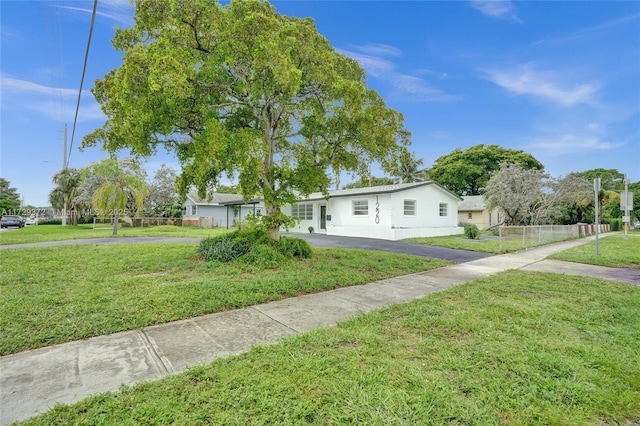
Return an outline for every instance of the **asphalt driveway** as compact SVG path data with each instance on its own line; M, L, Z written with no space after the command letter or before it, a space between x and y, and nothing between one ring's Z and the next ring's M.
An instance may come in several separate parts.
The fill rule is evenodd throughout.
M409 243L398 241L392 241L368 238L333 236L322 234L301 234L283 234L306 239L312 246L323 247L358 248L414 255L432 258L436 258L459 263L488 257L492 254ZM147 243L199 243L201 238L151 237L112 237L110 238L99 238L56 241L10 245L0 245L0 250L5 249L42 247L49 247L67 245L94 244L124 244Z
M317 233L309 234L284 234L305 239L313 246L320 247L330 247L353 248L365 249L422 256L432 258L436 258L459 263L475 260L492 256L492 254L486 253L417 244L399 241L393 241L378 239L354 237L332 236Z

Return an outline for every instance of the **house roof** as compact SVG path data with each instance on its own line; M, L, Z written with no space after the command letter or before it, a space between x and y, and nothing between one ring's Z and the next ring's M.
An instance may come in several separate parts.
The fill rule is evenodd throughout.
M200 198L197 193L193 192L187 194L187 198L197 205L222 205L231 204L244 203L243 195L238 194L216 193L211 194L208 198L204 199Z
M425 182L419 182L358 188L328 191L329 198L365 195L372 195L397 192L418 187L433 185L448 193L457 199L462 200L462 198L434 181L427 181ZM232 194L214 193L207 199L202 199L198 197L197 193L190 193L186 196L197 205L222 205L254 204L261 202L262 198L255 198L248 202L246 202L241 194ZM298 201L313 201L326 199L325 195L321 192L315 192L304 198L302 198Z
M458 205L458 211L483 211L487 209L486 202L483 195L477 195L475 196L462 196L463 201Z
M358 188L340 190L328 191L329 198L363 195L368 195L397 192L412 188L431 185L434 185L444 191L461 200L463 199L434 181L427 181L425 182L418 182L402 184L385 185L381 186ZM307 201L325 199L325 196L320 192L315 192L302 200Z

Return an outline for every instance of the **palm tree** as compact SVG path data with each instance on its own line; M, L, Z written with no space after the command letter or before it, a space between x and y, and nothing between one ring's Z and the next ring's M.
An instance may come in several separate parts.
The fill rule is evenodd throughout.
M404 183L421 182L425 180L424 171L420 169L423 164L423 159L416 159L415 154L405 149L400 155L396 171L395 177L399 183Z
M57 185L51 192L49 195L49 200L54 208L58 209L67 208L74 213L76 210L77 204L75 199L78 194L81 181L80 173L78 169L72 168L66 168L56 173L53 177L53 183ZM73 224L76 224L77 219L75 214L73 216Z
M113 216L114 222L113 235L117 235L118 223L119 216L126 211L128 206L133 206L133 215L138 217L143 208L143 202L148 193L148 189L144 180L122 169L117 159L108 159L100 162L95 165L96 174L104 178L105 182L100 185L93 195L92 202L94 208L100 213L99 216L103 217Z

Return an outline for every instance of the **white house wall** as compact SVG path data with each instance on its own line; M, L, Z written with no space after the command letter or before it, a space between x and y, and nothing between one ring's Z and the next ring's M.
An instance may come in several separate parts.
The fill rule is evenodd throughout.
M295 226L289 229L290 232L306 233L311 225L315 232L323 232L320 228L320 205L326 205L327 220L326 225L326 234L331 235L376 238L391 240L398 240L413 237L425 237L450 235L462 233L462 228L457 227L457 207L459 199L438 187L428 185L389 193L356 195L332 198L327 201L302 201L297 204L313 204L313 218L309 220L302 220ZM353 201L368 200L368 214L360 216L353 214ZM404 200L416 200L416 216L404 216ZM448 213L446 217L439 217L440 203L448 203ZM291 206L284 206L283 213L291 215Z

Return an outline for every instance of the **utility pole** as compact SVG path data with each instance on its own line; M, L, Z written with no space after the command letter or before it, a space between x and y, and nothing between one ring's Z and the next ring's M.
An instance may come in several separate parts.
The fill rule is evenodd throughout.
M601 187L601 179L600 177L594 179L595 204L595 243L596 243L595 247L596 256L600 255L599 254L599 194Z
M625 186L624 197L625 206L624 207L624 241L629 239L628 233L628 229L630 226L630 217L629 194L628 190L629 180L626 174L624 176L624 182L623 180Z
M67 126L65 123L64 132L63 157L63 173L65 173L67 168ZM66 194L63 194L63 209L62 222L62 226L67 226L67 203Z

